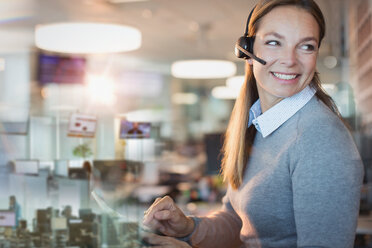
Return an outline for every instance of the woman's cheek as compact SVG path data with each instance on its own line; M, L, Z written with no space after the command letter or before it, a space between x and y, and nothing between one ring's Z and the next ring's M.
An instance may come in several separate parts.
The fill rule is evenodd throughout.
M261 55L258 55L258 57L264 60L269 64L275 61L275 59L276 61L279 55L276 52L267 50L268 51L262 51Z

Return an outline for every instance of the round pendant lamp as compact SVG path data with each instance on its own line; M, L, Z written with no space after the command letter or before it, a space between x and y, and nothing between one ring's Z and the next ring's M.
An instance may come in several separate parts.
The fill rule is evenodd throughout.
M236 71L236 66L233 62L229 61L221 60L185 60L181 61L177 61L173 63L171 67L171 71L173 76L178 78L193 79L203 79L218 78L222 78L229 77L235 75Z
M137 49L141 46L141 33L138 29L128 26L115 24L101 23L84 23L80 22L76 23L70 22L72 23L59 23L35 26L35 45L39 48L44 50L63 53L80 54L89 54L112 53L129 51Z

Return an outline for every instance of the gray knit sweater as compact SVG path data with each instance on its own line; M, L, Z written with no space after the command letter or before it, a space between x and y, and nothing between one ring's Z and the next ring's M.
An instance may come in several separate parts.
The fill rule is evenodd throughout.
M360 193L363 175L363 168L358 151L349 132L340 120L321 102L314 96L307 104L275 131L264 139L259 132L256 136L252 153L244 177L244 182L238 190L228 189L227 193L223 200L224 206L222 210L206 217L202 217L201 221L192 237L192 242L195 247L221 247L225 248L236 247L260 247L264 248L275 247L289 248L294 247L308 248L319 247L340 248L353 247L359 207Z

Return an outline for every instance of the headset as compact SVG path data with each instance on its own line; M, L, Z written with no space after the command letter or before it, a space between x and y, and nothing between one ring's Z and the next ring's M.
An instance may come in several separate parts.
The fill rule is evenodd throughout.
M244 35L239 38L235 45L235 54L238 58L247 59L251 58L254 59L263 65L267 64L264 60L259 58L253 54L253 46L255 38L255 36L248 36L248 28L251 17L256 7L254 7L250 13L248 18L247 21Z

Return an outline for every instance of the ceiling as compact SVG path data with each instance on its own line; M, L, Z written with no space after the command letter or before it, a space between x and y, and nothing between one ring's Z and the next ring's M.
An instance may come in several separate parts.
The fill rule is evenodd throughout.
M233 51L234 44L238 37L242 35L247 17L252 8L257 1L249 0L155 0L121 3L112 3L113 0L1 0L0 5L0 33L3 37L0 43L0 52L10 52L21 48L28 48L33 47L33 30L35 25L54 22L73 21L88 21L120 23L130 25L140 29L143 37L142 47L138 50L126 53L125 55L134 57L153 62L166 64L179 59L211 58L218 59L227 59L238 62L234 56ZM317 0L325 15L327 24L327 35L322 46L321 55L333 54L339 56L341 22L344 0Z

